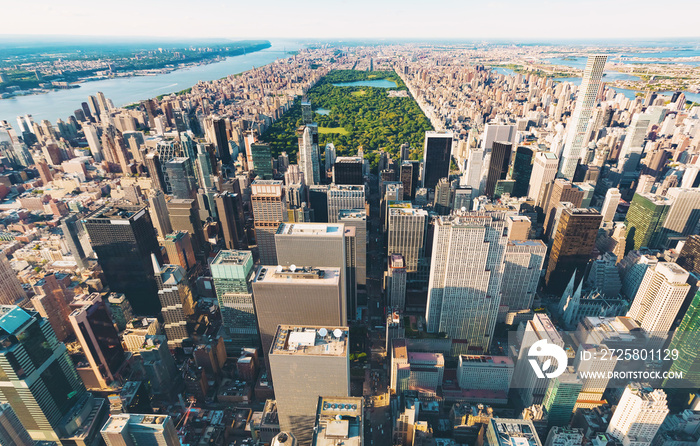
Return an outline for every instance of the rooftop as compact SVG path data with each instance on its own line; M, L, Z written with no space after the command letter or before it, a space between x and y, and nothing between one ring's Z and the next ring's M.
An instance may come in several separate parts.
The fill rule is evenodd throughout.
M344 225L341 223L282 223L279 228L276 234L279 235L308 235L334 237L342 237L343 232L342 229Z
M104 426L101 430L102 433L120 433L128 425L149 425L149 427L156 425L164 425L169 417L165 415L151 415L129 414L118 414L110 417L109 418Z
M498 438L498 446L540 446L542 445L531 421L519 419L491 418L489 430L492 429Z
M140 217L145 213L146 207L134 206L104 206L93 213L87 216L86 220L94 219L125 220L134 219L134 220Z
M475 355L460 355L460 361L463 363L469 363L490 364L508 366L513 366L513 360L506 356L497 356Z
M363 412L363 399L360 397L320 397L317 409L316 422L316 427L312 444L315 446L335 446L339 444L346 446L362 446L363 426L362 418Z
M347 354L348 327L330 327L300 326L280 325L278 329L272 344L271 354L300 355L314 355L343 356Z
M252 256L252 253L249 251L225 250L221 250L217 255L212 262L212 265L226 265L245 265Z
M288 283L292 281L296 283L334 284L339 282L340 273L340 269L328 267L319 268L293 265L286 267L280 265L276 266L263 266L259 268L254 281L258 283L262 282L267 283L279 283L284 282Z

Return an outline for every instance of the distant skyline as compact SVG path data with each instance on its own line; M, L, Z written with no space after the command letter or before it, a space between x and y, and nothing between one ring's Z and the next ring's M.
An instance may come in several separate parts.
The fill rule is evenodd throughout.
M265 2L227 2L220 0L201 0L195 3L183 0L168 0L101 2L34 0L30 3L12 2L3 5L3 16L7 18L0 33L0 44L6 35L131 36L181 39L203 38L302 38L325 39L354 38L377 39L387 38L502 39L536 39L544 41L558 39L653 39L698 37L697 17L700 12L700 3L696 0L678 0L669 4L648 0L598 0L566 1L544 0L536 3L519 0L482 1L438 0L377 0L309 0L298 2L286 0L269 0Z

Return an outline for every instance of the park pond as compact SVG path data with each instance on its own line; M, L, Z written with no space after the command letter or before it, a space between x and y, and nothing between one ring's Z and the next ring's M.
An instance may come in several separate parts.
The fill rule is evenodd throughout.
M385 79L376 79L374 80L367 80L347 82L343 82L333 83L332 86L345 87L365 87L388 88L396 88L397 84L393 81Z

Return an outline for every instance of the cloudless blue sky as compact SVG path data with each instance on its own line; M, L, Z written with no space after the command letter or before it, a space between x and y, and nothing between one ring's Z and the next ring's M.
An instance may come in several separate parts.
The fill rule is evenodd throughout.
M402 37L425 38L501 38L544 39L697 37L700 33L697 25L700 12L700 0L679 0L663 1L641 0L427 0L256 0L93 0L13 0L2 3L3 24L0 34L23 34L138 36L220 38L273 38L278 37L301 38L381 38Z

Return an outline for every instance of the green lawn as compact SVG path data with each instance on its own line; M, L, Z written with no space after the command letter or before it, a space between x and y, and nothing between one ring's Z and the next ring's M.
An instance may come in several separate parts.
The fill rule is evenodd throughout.
M318 130L319 134L332 134L349 135L349 133L345 128L341 127L319 127Z
M365 90L359 90L357 91L353 91L351 94L356 97L363 96L367 93L366 92Z

